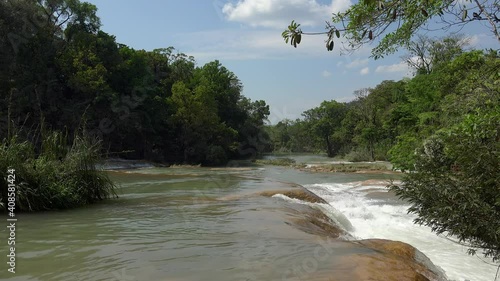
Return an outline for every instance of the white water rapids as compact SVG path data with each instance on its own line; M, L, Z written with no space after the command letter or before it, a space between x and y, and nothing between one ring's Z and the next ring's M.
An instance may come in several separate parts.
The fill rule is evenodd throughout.
M449 280L462 281L494 281L497 267L491 264L491 260L485 259L481 256L468 256L466 248L432 232L428 227L416 225L412 222L415 216L407 213L408 206L388 195L384 196L383 192L387 192L383 185L363 185L359 183L344 184L332 183L308 185L304 186L327 201L339 212L348 219L353 228L348 231L356 238L361 239L378 238L402 241L412 245L428 256L436 266L441 267L445 272ZM371 193L379 196L366 196ZM329 215L338 216L338 213Z

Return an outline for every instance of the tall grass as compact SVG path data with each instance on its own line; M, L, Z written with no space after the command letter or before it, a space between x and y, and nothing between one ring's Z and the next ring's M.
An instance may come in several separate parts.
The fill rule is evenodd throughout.
M0 172L3 176L0 180L1 195L0 200L0 209L5 209L7 200L7 186L6 175L8 167L15 169L16 199L16 211L35 211L71 208L93 203L108 198L117 197L114 184L104 171L98 169L96 165L100 159L100 143L97 139L91 138L82 133L77 134L69 146L67 134L59 132L51 132L42 137L42 142L38 151L31 142L21 140L17 134L2 142L0 149Z

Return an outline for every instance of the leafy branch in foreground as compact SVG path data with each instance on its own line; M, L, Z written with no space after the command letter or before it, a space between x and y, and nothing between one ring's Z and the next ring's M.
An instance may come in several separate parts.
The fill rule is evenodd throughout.
M441 132L428 139L417 152L416 159L415 172L407 173L401 185L394 185L389 187L400 197L409 201L411 205L409 212L417 214L416 223L428 226L437 233L455 237L463 244L469 247L468 254L475 254L477 250L481 249L486 257L492 257L495 261L500 260L500 169L500 108L497 103L490 103L491 108L478 110L472 114L466 115L463 121L450 130Z
M392 0L363 0L351 6L347 11L334 14L331 21L327 23L325 32L303 32L294 20L282 34L286 43L290 42L295 47L300 44L302 35L316 35L320 34L327 35L326 47L329 52L333 49L335 36L338 40L342 32L347 44L347 50L352 51L380 37L377 47L372 49L372 56L377 59L396 51L398 47L404 46L410 43L412 37L420 30L425 30L429 31L442 30L448 31L452 28L461 29L467 24L475 22L484 22L488 24L490 30L500 44L500 5L499 0L467 0L465 5L453 0L414 0L410 1Z

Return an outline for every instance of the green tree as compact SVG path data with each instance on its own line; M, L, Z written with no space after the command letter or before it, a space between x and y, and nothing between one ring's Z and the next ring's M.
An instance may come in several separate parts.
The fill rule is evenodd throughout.
M241 95L242 85L237 76L222 65L218 60L206 64L202 67L195 70L194 77L190 84L198 84L203 86L214 101L217 109L217 113L221 121L226 123L230 127L238 129L238 124L242 124L246 116L244 106L237 106L243 98ZM251 110L251 106L249 105L247 110Z
M333 100L331 101L323 101L320 106L306 111L303 114L305 121L309 123L312 132L323 141L328 157L333 157L338 154L342 145L340 137L335 133L340 130L342 121L347 111L345 104Z
M443 74L443 78L440 85L443 92L447 93L440 104L440 110L447 113L445 118L441 122L448 126L460 121L464 114L471 113L480 108L485 108L490 104L500 101L500 88L499 84L500 75L497 70L500 68L500 56L498 52L494 51L487 53L480 51L472 51L461 55L451 62L442 70Z
M10 120L18 125L22 122L27 127L39 128L42 132L46 126L58 128L64 127L59 110L67 97L65 76L61 73L58 59L68 46L71 39L65 31L74 28L73 34L79 34L84 31L95 34L100 26L100 22L96 15L96 6L75 0L41 1L22 1L1 1L2 11L2 32L6 33L1 45L2 61L4 56L8 58L6 68L1 68L8 73L0 74L5 93L10 94L6 97L2 94L2 98L8 98L12 115L18 116L19 120ZM96 73L86 73L96 79L103 69L97 69ZM82 72L82 76L86 75Z
M235 120L240 120L238 125L236 125L237 130L239 133L239 139L240 144L238 150L238 155L233 155L236 157L254 157L263 151L270 145L270 138L265 129L265 124L270 113L269 106L262 100L253 101L243 96L238 103L238 107L241 112L236 111ZM243 119L239 118L243 117Z
M292 120L285 119L272 126L266 126L266 129L269 135L270 141L270 147L265 151L270 152L311 152L316 153L325 151L323 140L318 138L315 133L311 131L310 122L300 119ZM341 143L345 145L345 139L340 139ZM341 132L339 131L334 133L340 136Z
M183 162L190 164L194 164L203 162L211 141L219 136L220 131L217 127L221 126L213 100L206 96L203 88L200 87L193 91L186 86L183 82L176 82L172 88L173 93L169 100L175 109L175 114L171 122L177 127L180 133L178 136L178 141L181 145L180 150L183 154Z
M498 8L499 0L473 1L464 5L450 0L438 0L430 1L418 0L402 2L398 0L364 0L352 5L345 11L333 15L331 23L327 22L326 32L303 32L298 24L293 21L282 34L286 42L290 42L295 48L301 41L303 35L320 34L327 34L326 50L332 50L334 46L334 41L339 39L342 34L347 42L347 49L355 50L376 39L380 39L377 46L372 49L372 56L376 59L394 52L400 47L408 45L411 41L412 37L421 30L430 30L460 28L467 24L478 24L485 23L500 44L500 17Z
M290 133L289 132L289 128L291 124L291 120L286 119L277 123L274 127L276 136L274 136L275 140L275 147L276 147L275 151L288 151L290 150L289 146L289 142L291 139Z
M500 154L500 108L497 103L493 103L486 109L482 109L470 114L466 115L460 123L449 130L445 130L427 139L422 147L417 151L415 165L415 172L406 174L402 184L390 187L398 195L412 203L409 211L418 215L416 222L430 227L439 234L444 234L458 238L458 241L470 247L469 253L473 254L479 249L487 256L491 257L495 260L500 260L500 169Z
M358 149L361 148L367 152L368 156L366 160L374 161L375 160L385 160L391 141L388 137L390 136L391 130L384 125L393 103L393 98L398 95L401 90L402 85L393 81L384 81L372 89L363 89L355 91L356 101L351 108L352 114L357 116L354 122L353 130L354 134L352 140L357 143Z

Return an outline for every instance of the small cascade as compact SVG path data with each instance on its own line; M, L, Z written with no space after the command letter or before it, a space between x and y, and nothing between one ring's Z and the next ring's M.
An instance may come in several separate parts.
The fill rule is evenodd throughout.
M399 200L386 189L384 184L367 184L363 182L355 182L346 184L334 183L314 184L304 186L310 191L321 197L331 205L331 209L327 208L325 212L330 216L336 218L340 225L345 226L347 221L351 227L345 229L356 239L366 239L379 238L405 242L417 248L430 258L432 262L443 269L450 280L461 281L490 281L495 279L496 268L490 261L478 256L470 256L466 254L467 248L450 241L446 237L436 235L427 227L414 224L415 215L407 213L408 205Z

